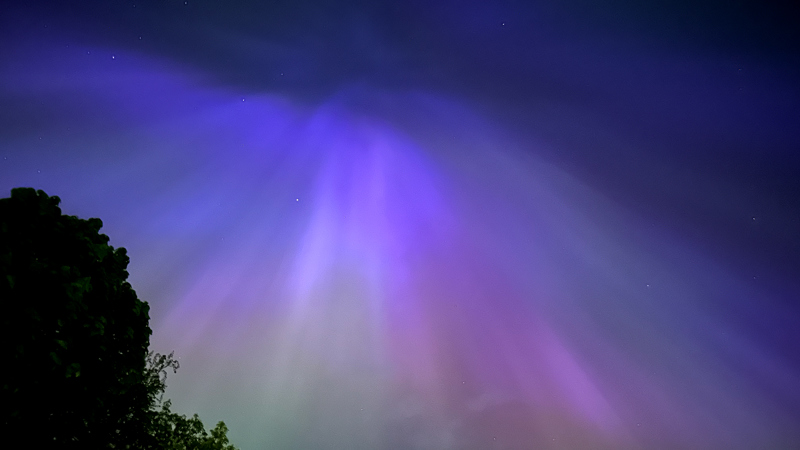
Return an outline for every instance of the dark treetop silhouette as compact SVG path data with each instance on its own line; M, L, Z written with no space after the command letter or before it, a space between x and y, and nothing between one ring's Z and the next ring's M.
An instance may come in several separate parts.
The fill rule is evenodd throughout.
M2 372L2 431L7 436L16 436L30 448L157 448L180 449L233 449L226 437L227 429L222 421L208 435L197 415L191 418L170 412L170 401L162 402L167 369L177 370L178 364L171 356L148 352L150 334L148 304L139 299L128 281L126 249L108 246L109 237L99 232L103 222L95 218L87 220L61 214L58 198L30 188L12 189L10 198L0 199L0 298L4 312L0 329L7 368Z

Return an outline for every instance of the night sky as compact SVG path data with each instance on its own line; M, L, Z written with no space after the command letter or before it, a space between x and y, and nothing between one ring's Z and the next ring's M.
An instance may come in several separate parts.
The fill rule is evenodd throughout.
M350 2L229 0L6 1L0 13L0 196L7 197L12 187L31 186L61 197L64 213L102 219L112 245L129 249L131 285L151 307L152 350L179 356L181 369L168 377L168 395L179 413L199 413L207 426L225 420L231 440L243 450L404 449L800 449L800 30L799 9L745 1L456 1Z

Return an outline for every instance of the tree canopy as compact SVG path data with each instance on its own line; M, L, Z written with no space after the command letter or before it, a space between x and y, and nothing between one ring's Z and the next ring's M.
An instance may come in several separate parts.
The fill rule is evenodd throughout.
M127 280L129 259L125 249L108 246L109 237L99 232L102 222L98 219L85 220L62 214L59 206L60 198L29 188L12 189L10 198L0 199L0 300L4 313L1 318L0 335L7 364L2 373L0 400L3 406L0 424L6 436L17 436L31 448L233 449L226 437L227 427L221 422L207 434L198 417L187 418L170 411L171 402L162 402L167 370L179 367L172 356L149 352L149 305L139 298Z

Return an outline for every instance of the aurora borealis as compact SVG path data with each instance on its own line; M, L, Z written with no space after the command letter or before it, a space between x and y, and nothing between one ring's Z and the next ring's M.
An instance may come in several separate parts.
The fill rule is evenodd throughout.
M152 348L178 355L182 368L167 381L176 410L229 424L231 440L242 449L786 449L800 446L800 63L792 25L796 10L705 2L683 7L657 1L649 9L622 2L405 2L181 2L18 2L0 16L0 189L6 197L12 187L30 186L61 197L64 213L101 218L112 245L128 248L131 285L151 305Z

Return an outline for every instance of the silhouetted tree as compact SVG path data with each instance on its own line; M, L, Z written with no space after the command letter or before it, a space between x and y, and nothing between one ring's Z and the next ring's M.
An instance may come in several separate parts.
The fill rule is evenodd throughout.
M198 415L194 414L191 418L172 412L170 400L163 401L163 393L166 386L167 369L171 369L174 373L179 367L178 361L174 359L173 354L163 355L152 352L148 354L145 381L151 396L151 407L148 413L147 425L149 438L152 446L159 449L174 450L237 450L234 446L229 443L227 436L227 426L221 421L208 433Z
M170 430L162 424L174 423L173 432L180 434L184 423L169 411L169 402L161 404L167 368L178 369L173 357L149 353L149 305L138 299L127 280L129 259L124 248L115 249L108 245L108 237L99 233L102 223L99 219L84 220L61 214L58 198L30 188L12 189L10 198L0 199L0 302L3 312L0 325L0 339L6 364L0 375L1 428L7 440L22 442L29 448L141 448L222 449L227 447L198 446L195 441L167 446L163 435ZM205 433L199 420L185 419L196 436ZM211 432L227 442L222 424Z

